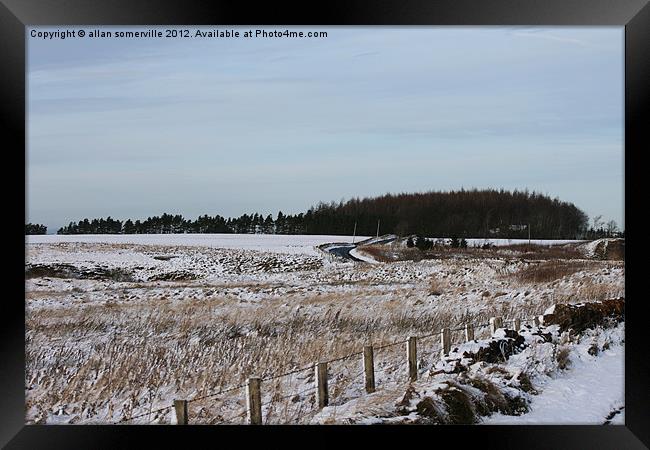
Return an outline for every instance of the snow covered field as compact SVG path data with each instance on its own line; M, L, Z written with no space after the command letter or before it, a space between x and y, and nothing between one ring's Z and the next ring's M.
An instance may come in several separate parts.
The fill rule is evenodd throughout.
M81 243L100 243L150 245L191 246L269 251L287 253L298 253L313 254L313 247L327 242L352 242L354 238L358 242L371 237L359 236L319 235L278 235L256 234L183 234L109 235L36 235L26 236L27 244L72 242ZM498 246L521 244L528 244L528 239L495 239L473 238L467 240L469 246L478 246L488 243ZM584 242L577 240L544 240L532 239L531 243L535 245L555 245L579 242ZM435 240L439 238L428 238Z
M311 365L316 361L356 352L369 342L380 345L447 326L452 328L468 320L483 323L492 315L523 318L540 313L553 303L600 300L624 295L624 269L622 261L569 260L572 269L541 283L518 278L520 271L535 269L541 262L515 258L460 258L368 264L332 259L314 247L327 242L352 242L352 237L330 236L220 235L102 235L98 236L31 236L27 238L26 287L27 367L26 371L27 423L110 423L170 405L174 398L195 398L240 384L250 375L268 376ZM318 413L313 405L313 370L265 383L263 400L270 423L309 423ZM217 398L192 403L190 414L194 423L244 423L245 396L242 389ZM363 388L358 359L331 364L333 405L343 405L361 395ZM378 384L399 386L403 375L403 347L388 347L376 354ZM434 338L422 348L423 368L434 363L440 347ZM132 423L170 423L168 411L139 418ZM523 417L503 417L504 423L518 423ZM463 339L458 332L451 339Z
M100 235L40 235L26 236L27 244L78 243L94 243L173 246L186 246L231 249L264 251L281 253L314 255L318 252L313 248L317 245L329 242L352 242L353 236L299 235L234 234L185 234L109 235L104 234ZM368 237L356 236L357 241Z

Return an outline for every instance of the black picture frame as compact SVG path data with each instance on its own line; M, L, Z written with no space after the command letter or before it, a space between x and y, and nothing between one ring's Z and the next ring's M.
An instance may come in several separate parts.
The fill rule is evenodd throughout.
M355 25L616 25L625 27L625 191L627 204L640 165L633 162L643 150L649 100L650 74L650 7L647 0L440 0L377 1L342 0L294 5L288 4L235 2L118 0L99 2L79 0L0 0L0 119L4 125L5 152L25 163L25 97L26 27L41 25L85 25L210 24ZM1 327L2 369L0 376L2 420L0 442L8 448L128 448L141 446L141 438L154 447L154 442L190 446L188 439L205 439L209 446L227 446L224 435L237 434L245 445L254 437L262 437L277 445L313 445L313 433L323 434L323 444L336 445L353 433L380 443L389 437L399 438L406 445L438 445L450 438L460 445L502 448L589 448L634 449L650 447L650 418L649 359L645 353L645 317L641 312L643 299L634 294L633 272L638 271L628 260L637 258L638 229L625 209L626 238L632 237L632 246L628 242L625 260L626 313L625 396L625 426L515 426L365 427L328 426L324 427L138 426L24 425L24 357L25 353L24 304L18 300L24 293L24 278L18 263L8 263L5 280L19 293L5 296L3 306L5 312ZM18 239L24 224L19 223L20 211L26 216L25 183L14 182L5 188L5 194L15 202L15 210L8 214L11 230L12 254L25 258L25 242Z

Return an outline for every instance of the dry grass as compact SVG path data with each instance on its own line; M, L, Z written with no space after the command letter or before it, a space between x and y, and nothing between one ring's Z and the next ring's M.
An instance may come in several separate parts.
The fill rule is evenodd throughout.
M344 306L350 299L339 298L338 302L330 298L327 311L323 315L301 313L298 300L283 312L278 309L278 300L256 305L223 307L223 299L190 301L180 304L162 301L157 304L132 304L114 303L110 306L90 303L80 307L27 311L27 410L33 408L32 420L37 422L54 409L63 407L66 414L78 414L77 422L114 422L123 418L167 405L162 399L201 396L244 382L247 377L255 375L264 377L311 365L315 362L357 352L367 343L378 345L429 333L444 326L455 326L464 319L434 312L420 313L391 305L362 311L351 311ZM225 397L191 404L190 412L197 423L213 423L230 412L244 411L244 396L242 390ZM346 388L357 376L358 357L330 369L342 374L332 392L332 397L342 399ZM301 380L295 377L265 389L268 399L279 398L301 391L309 379ZM296 421L299 408L309 408L309 397L291 404L290 399L278 406L287 407L283 415L276 414L272 420L283 423ZM399 367L402 355L401 346L397 346L377 357L389 357L389 365ZM312 376L310 370L300 374L304 377ZM117 414L118 405L124 413Z
M545 283L561 279L583 270L587 269L593 266L586 261L574 261L552 260L539 263L530 264L511 275L520 282L531 283Z
M584 254L578 249L576 244L553 245L549 246L521 244L510 245L490 248L486 251L495 253L499 256L503 256L508 252L514 252L519 257L528 260L546 260L569 259L585 259Z
M624 296L624 290L608 284L598 283L591 279L586 279L578 288L575 296L581 299L591 301L599 301L612 298L616 298Z
M358 248L362 251L362 252L370 256L374 259L378 261L385 262L391 261L386 253L386 249L384 246L370 245L365 245Z
M44 421L52 411L61 408L68 414L76 415L75 423L107 423L169 405L169 398L191 398L208 394L239 384L252 375L264 377L311 365L315 362L356 352L369 343L377 345L403 340L412 335L425 335L444 327L454 328L467 322L484 323L493 315L526 318L539 313L555 301L551 298L541 298L526 304L492 303L489 297L483 310L458 316L429 309L405 308L402 301L374 303L368 300L367 307L351 309L349 296L329 294L311 305L322 312L309 311L307 299L269 300L254 304L216 298L198 300L127 303L114 303L110 306L94 303L62 308L27 310L27 367L26 374L28 423ZM274 401L263 414L268 423L303 423L315 412L313 391L295 396L313 383L313 370L265 384L263 402ZM189 405L193 423L243 422L243 418L231 418L245 410L244 389ZM360 356L329 365L335 381L331 389L332 403L339 404L350 399L348 389L359 385ZM378 378L383 367L385 377L402 376L403 346L398 345L376 352ZM422 340L419 358L432 363L439 353L438 338ZM476 331L477 338L487 337L485 328ZM461 332L451 342L462 342ZM169 414L160 419L168 424Z
M570 347L566 346L562 346L556 352L555 356L559 369L563 370L567 369L570 365L571 361L570 360Z
M461 248L453 248L446 246L434 246L431 250L422 251L416 248L395 247L391 245L370 245L359 247L379 262L410 261L418 261L430 259L440 259L452 257L467 259L488 259L499 258L531 260L558 260L585 259L584 254L578 250L576 245L572 244L547 246L531 244L515 244L503 246L496 246L488 248L473 247Z
M387 263L387 262L402 261L421 261L424 257L424 253L416 248L395 248L389 245L366 245L359 247L359 249L370 256L377 261Z
M442 282L435 276L430 279L429 283L429 287L428 291L429 295L431 295L438 296L443 294L447 285L447 283Z

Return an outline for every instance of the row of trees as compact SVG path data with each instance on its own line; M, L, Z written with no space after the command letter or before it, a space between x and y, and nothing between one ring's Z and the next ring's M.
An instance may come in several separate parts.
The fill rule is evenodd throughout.
M46 226L41 224L37 224L27 223L25 226L25 235L42 235L46 234L47 230Z
M459 239L455 236L448 240L439 238L434 241L433 239L428 239L418 235L414 240L412 236L407 239L406 245L409 249L415 247L422 251L429 250L435 247L438 248L446 247L457 248L467 248L468 244L465 238ZM484 249L486 245L489 246L489 243L484 244Z
M280 211L275 218L271 215L264 216L258 213L250 214L244 214L237 218L225 218L219 215L213 216L203 215L194 220L185 219L182 215L163 214L159 216L149 217L144 221L128 219L123 222L110 217L90 220L84 219L78 222L72 222L58 230L58 234L161 234L184 233L233 233L252 234L256 233L271 234L304 234L304 214L286 215Z
M59 234L117 233L134 234L183 233L251 233L351 235L355 229L357 235L374 236L379 225L380 234L391 233L405 235L474 237L527 238L529 232L534 239L559 239L594 238L619 234L615 222L604 225L598 216L590 229L588 216L573 204L529 191L479 190L466 190L393 195L389 194L377 198L352 199L346 202L319 203L304 213L289 215L279 212L276 217L255 213L227 219L221 216L201 216L194 220L188 220L180 215L165 214L148 218L142 221L129 219L124 222L110 218L73 222L58 230Z

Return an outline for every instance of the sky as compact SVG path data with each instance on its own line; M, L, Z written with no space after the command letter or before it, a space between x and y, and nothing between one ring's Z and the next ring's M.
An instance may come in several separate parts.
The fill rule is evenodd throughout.
M193 218L205 214L229 217L254 212L267 214L303 212L316 203L391 193L480 188L527 189L572 202L591 217L599 215L624 227L624 27L289 27L290 31L327 31L327 38L245 38L242 33L261 27L219 27L188 27L189 38L31 38L31 31L81 30L81 28L28 28L27 171L27 222L46 224L50 234L71 221L99 217L143 219L166 212ZM240 38L193 38L196 30L239 30ZM151 27L102 27L106 31L148 31ZM265 31L288 29L264 26Z

